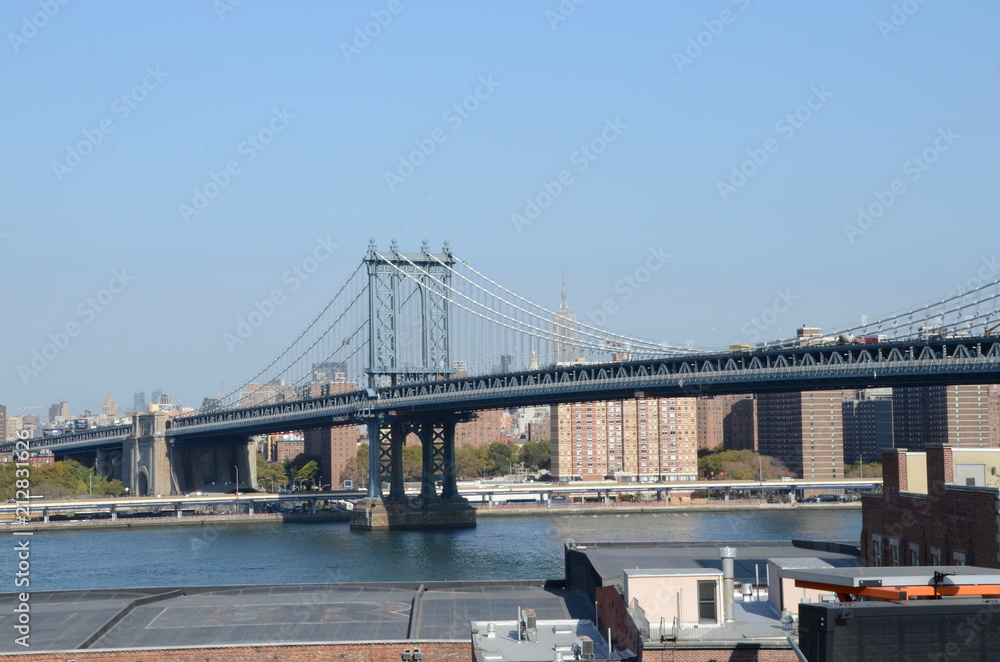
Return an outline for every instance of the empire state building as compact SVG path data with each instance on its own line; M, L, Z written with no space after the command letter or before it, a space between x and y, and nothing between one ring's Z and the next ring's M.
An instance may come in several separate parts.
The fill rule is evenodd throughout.
M581 357L578 344L578 326L575 320L575 316L568 307L565 283L563 278L560 307L554 316L553 330L552 353L553 362L560 365L574 363Z

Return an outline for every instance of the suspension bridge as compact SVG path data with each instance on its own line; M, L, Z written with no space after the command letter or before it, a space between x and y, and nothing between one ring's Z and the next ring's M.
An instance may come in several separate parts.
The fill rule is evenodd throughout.
M281 352L237 388L210 401L193 414L169 419L163 414L137 415L131 424L30 441L31 449L49 447L59 457L83 457L105 474L122 479L133 494L184 494L209 482L233 480L232 469L255 483L255 465L251 435L362 424L368 427L370 476L366 505L357 509L353 527L475 526L475 513L458 493L454 460L454 426L487 409L650 396L688 396L847 388L1000 382L1000 339L991 335L1000 321L1000 280L820 335L808 334L757 345L693 349L616 333L576 320L565 303L553 310L514 293L455 255L446 241L441 252L433 252L426 241L418 252L401 252L395 241L381 252L373 239L363 260L314 319ZM420 498L408 498L403 492L402 447L409 434L417 434L424 448Z

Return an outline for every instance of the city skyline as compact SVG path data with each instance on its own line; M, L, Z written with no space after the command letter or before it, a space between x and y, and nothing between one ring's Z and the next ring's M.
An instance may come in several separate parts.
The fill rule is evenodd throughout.
M397 236L403 251L449 239L457 254L513 290L557 309L563 273L576 321L652 340L722 346L790 336L800 324L837 328L1000 277L1000 267L987 240L966 248L966 237L991 237L990 161L998 141L995 46L990 30L1000 9L983 1L952 8L929 4L897 17L892 2L780 7L741 0L716 7L583 4L565 16L558 4L509 3L500 8L388 4L212 7L121 7L106 13L83 1L62 6L39 27L32 24L40 5L16 3L0 8L7 39L5 79L10 89L33 90L0 110L11 128L0 182L9 211L0 225L0 259L10 277L2 299L15 320L1 331L0 398L10 413L67 399L75 410L99 411L109 389L122 404L135 389L156 386L190 407L248 379L306 325L360 261L370 235L384 248ZM283 302L240 344L225 341L276 290ZM51 357L32 361L52 343Z

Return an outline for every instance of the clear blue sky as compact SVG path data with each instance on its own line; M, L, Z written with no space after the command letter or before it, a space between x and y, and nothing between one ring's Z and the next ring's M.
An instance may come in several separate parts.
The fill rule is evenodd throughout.
M136 388L162 390L188 405L244 381L296 336L358 264L371 236L384 248L394 236L405 250L450 239L455 252L506 286L555 308L564 272L571 306L581 319L610 299L617 309L605 326L638 337L706 345L748 342L748 324L771 308L780 290L793 304L768 327L766 337L786 336L803 323L836 327L943 295L975 277L997 254L996 182L1000 108L999 5L983 0L962 3L849 0L837 3L589 1L562 17L559 2L244 2L227 12L228 0L154 3L70 1L66 4L19 0L1 4L0 102L0 262L3 266L0 399L13 413L68 398L73 412L98 409L108 389L127 407ZM248 342L230 353L222 336L277 286L288 298ZM327 238L339 247L293 292L281 278ZM563 172L571 178L541 215L518 230L511 219ZM900 193L860 234L844 231L895 182ZM615 287L653 255L650 250L671 254L640 289ZM51 336L67 341L35 375L24 371ZM422 143L434 142L434 152L402 177L398 162ZM602 153L589 159L577 150L595 140ZM215 196L198 211L195 188ZM933 165L909 162L927 151ZM732 178L741 165L751 176Z

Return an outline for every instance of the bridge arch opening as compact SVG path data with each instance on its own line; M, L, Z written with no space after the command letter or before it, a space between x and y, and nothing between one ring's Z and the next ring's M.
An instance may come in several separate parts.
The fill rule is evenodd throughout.
M148 476L144 470L139 473L137 481L137 496L148 496Z

